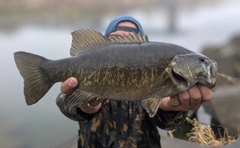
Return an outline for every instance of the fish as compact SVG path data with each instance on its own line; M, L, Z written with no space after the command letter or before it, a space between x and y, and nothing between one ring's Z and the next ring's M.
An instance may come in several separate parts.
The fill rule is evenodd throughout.
M161 102L162 98L175 95L188 89L196 83L201 83L211 88L215 87L217 71L217 63L202 54L194 52L178 45L169 43L153 41L149 41L147 35L133 34L123 36L107 37L103 36L100 32L88 29L83 29L72 32L72 42L70 50L70 57L55 60L51 60L36 54L20 51L14 53L14 59L17 67L24 80L24 94L27 105L31 105L37 103L50 89L55 83L64 81L71 77L76 77L78 81L78 86L72 91L66 95L65 102L65 106L73 108L85 104L94 98L105 98L117 100L126 100L130 101L141 100L143 106L151 118L155 115Z

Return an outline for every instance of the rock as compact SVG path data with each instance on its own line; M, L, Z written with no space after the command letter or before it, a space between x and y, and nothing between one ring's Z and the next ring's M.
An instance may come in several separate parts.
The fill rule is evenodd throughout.
M204 47L203 51L201 52L205 55L214 60L218 63L218 72L223 73L229 75L233 77L239 77L240 75L240 71L238 71L236 67L238 65L238 66L240 70L239 63L240 65L240 32L239 34L233 37L230 41L230 42L225 45L219 46L207 45L209 46ZM226 79L219 77L218 77L217 81L216 90L218 86L226 85L231 83L226 80Z
M240 85L224 85L226 86L218 87L218 89L214 92L214 96L211 102L212 104L213 109L215 112L215 116L214 118L218 119L221 124L227 129L229 134L236 134L237 129L240 125L240 97L239 99L240 93Z
M236 127L239 126L240 120L239 110L240 101L239 97L240 93L240 86L236 86L222 77L218 77L216 86L213 90L213 99L209 102L204 103L203 105L207 113L208 113L218 122L229 130L230 134L236 133ZM226 74L230 76L240 78L240 33L230 39L229 43L219 46L215 46L209 45L204 48L202 53L210 58L214 60L218 63L218 72Z

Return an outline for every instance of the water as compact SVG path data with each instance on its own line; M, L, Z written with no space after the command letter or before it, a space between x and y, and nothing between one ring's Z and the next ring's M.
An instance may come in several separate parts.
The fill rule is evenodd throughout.
M0 68L2 69L0 74L1 78L1 87L0 120L0 129L9 129L1 132L0 142L2 146L0 147L10 147L9 142L14 143L14 138L18 140L17 144L25 148L34 146L35 148L46 147L53 147L67 140L77 134L78 127L77 123L68 119L60 113L55 103L55 98L59 91L60 85L56 84L39 103L32 106L27 106L23 94L23 81L15 65L13 58L13 53L21 50L38 54L51 59L56 59L65 57L69 54L69 50L71 42L71 36L70 34L71 30L63 29L60 30L51 28L37 28L33 26L27 26L9 35L0 35L2 52L0 60L1 63Z
M69 27L61 28L36 26L26 25L10 33L0 31L0 45L1 49L0 60L0 75L1 81L0 86L1 90L0 107L0 141L1 147L8 148L18 147L31 148L54 147L77 135L78 126L77 122L71 121L61 114L55 103L55 99L59 91L60 85L59 83L53 86L53 88L47 93L45 97L36 104L31 106L27 106L24 99L23 90L23 81L15 65L13 58L13 53L17 51L24 51L38 54L50 59L56 59L68 57L72 38L70 32L74 31ZM240 32L240 15L239 2L235 1L230 3L223 3L218 5L213 8L200 8L196 10L181 11L179 19L179 29L177 33L173 34L168 34L165 30L166 26L163 20L158 18L164 18L164 14L160 11L154 10L148 13L144 12L134 11L128 13L136 18L142 23L145 30L151 40L175 43L195 51L199 52L205 44L209 43L220 44L225 44L232 35ZM106 15L100 23L106 26L112 16ZM103 27L99 30L103 33Z

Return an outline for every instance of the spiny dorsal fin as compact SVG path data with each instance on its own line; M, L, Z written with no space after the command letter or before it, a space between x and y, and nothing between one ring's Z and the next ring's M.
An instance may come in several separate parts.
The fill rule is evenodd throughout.
M92 30L79 30L77 31L72 32L72 45L70 51L70 55L74 56L78 53L82 51L87 50L88 48L96 46L101 45L104 43L108 42L110 41L99 32Z
M87 30L80 30L72 32L72 45L70 50L70 54L73 56L77 55L80 52L96 46L102 45L107 43L122 44L140 44L146 42L148 42L148 38L146 35L142 36L139 34L131 34L123 36L112 36L108 38L107 38L104 36L99 32L93 30L89 30L89 29Z
M115 36L109 37L109 40L113 43L129 44L140 44L146 42L148 42L148 38L147 35L145 35L143 36L138 33L139 34L132 34L121 36Z

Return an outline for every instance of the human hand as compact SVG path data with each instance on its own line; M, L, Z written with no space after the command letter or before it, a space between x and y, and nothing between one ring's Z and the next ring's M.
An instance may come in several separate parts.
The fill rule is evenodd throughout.
M174 96L171 96L171 98L178 98L180 102L180 105L172 105L169 101L169 97L163 98L162 103L161 101L160 107L162 110L175 111L181 111L196 110L200 107L203 102L210 101L212 98L212 90L207 87L207 86L201 84L197 84L193 86L186 91L185 91Z
M94 99L90 101L85 105L84 105L78 107L84 112L90 114L96 113L100 108L101 106L101 102L104 100L102 99ZM68 93L75 88L78 84L78 80L74 77L70 77L70 78L63 82L60 88L62 93L66 94Z

